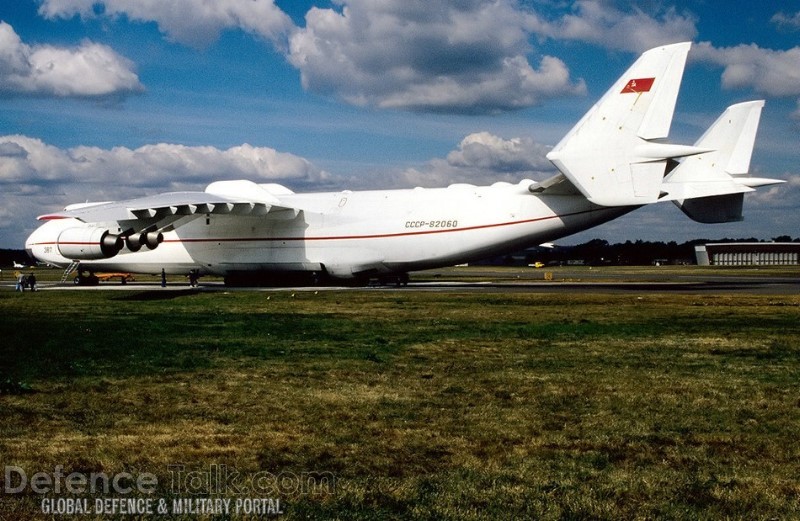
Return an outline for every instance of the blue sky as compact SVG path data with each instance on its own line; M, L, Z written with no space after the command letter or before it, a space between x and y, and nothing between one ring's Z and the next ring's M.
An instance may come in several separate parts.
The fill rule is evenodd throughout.
M597 237L609 240L684 240L696 238L799 236L800 181L800 2L625 1L495 0L340 0L329 2L274 0L171 0L0 0L0 247L21 247L37 216L73 202L127 198L173 190L201 190L213 180L242 178L283 184L297 191L442 186L455 182L485 183L547 178L555 171L543 156L643 50L660 44L693 40L670 140L691 144L729 104L752 99L767 99L751 168L753 175L786 179L788 183L745 197L745 222L721 225L696 225L669 203L644 208L616 221L562 241L565 245Z

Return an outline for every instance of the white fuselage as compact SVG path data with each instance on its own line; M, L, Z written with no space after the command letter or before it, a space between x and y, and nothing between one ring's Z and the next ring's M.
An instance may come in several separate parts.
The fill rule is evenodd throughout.
M155 249L130 252L125 249L108 259L82 261L81 266L94 271L122 271L140 273L185 273L197 268L202 274L224 275L241 272L319 271L338 278L349 278L363 274L397 273L452 265L510 252L575 233L610 220L630 211L635 207L604 208L593 205L580 195L539 195L528 192L529 182L516 185L501 183L486 187L456 185L446 188L280 195L281 203L300 212L259 216L207 214L197 217L164 235L164 241ZM59 253L57 239L62 230L81 223L73 219L55 219L47 222L27 238L26 247L36 259L64 267L72 261Z

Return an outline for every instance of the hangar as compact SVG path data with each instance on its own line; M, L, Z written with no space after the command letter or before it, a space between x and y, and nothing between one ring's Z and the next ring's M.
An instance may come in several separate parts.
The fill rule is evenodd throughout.
M746 243L712 243L695 246L695 254L698 265L735 266L770 265L800 265L800 243L790 242L748 242Z

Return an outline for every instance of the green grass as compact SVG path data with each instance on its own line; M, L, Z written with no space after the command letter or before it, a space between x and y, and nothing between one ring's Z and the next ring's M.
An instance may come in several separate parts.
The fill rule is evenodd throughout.
M571 519L783 519L800 517L800 449L795 440L800 427L800 297L687 295L440 294L415 292L213 293L138 291L114 292L48 292L21 295L0 291L0 381L11 382L0 397L0 465L17 465L33 473L62 465L67 472L151 472L159 476L158 498L171 496L168 465L182 463L190 470L225 464L243 474L320 473L335 476L335 487L278 493L288 519L481 519L512 518ZM2 495L0 517L37 517L39 495Z

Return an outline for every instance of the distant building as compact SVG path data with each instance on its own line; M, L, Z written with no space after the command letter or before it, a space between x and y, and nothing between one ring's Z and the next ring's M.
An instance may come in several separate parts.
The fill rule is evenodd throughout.
M765 242L763 243L712 243L695 246L695 254L698 265L733 266L747 266L760 265L764 266L779 265L800 265L800 243L785 243Z

